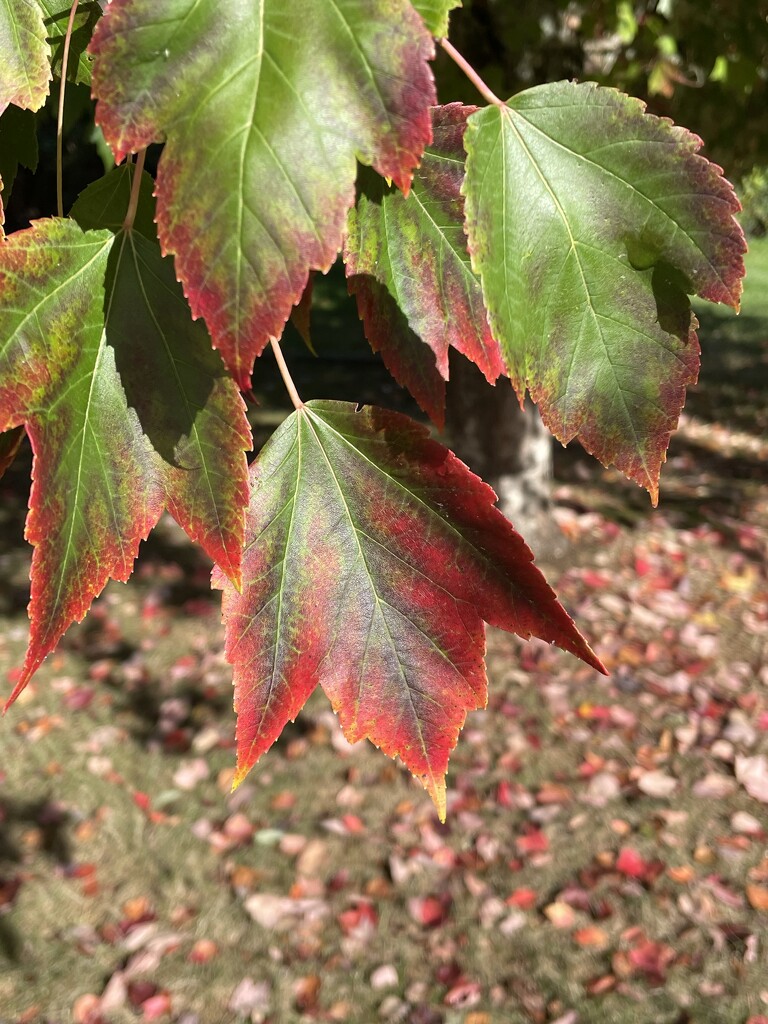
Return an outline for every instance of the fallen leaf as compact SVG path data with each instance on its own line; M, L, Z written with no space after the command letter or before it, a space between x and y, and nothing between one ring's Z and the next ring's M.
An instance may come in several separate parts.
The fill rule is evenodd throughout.
M573 938L578 944L582 946L602 949L608 945L608 936L604 929L594 926L588 926L584 928L576 930L573 934Z
M751 797L764 803L768 803L768 758L764 755L750 756L752 757L738 755L735 760L735 774L738 781L746 790Z
M768 912L768 887L752 884L748 884L745 891L750 905L756 910L763 912Z
M675 792L678 787L678 783L676 779L661 771L654 770L644 773L639 779L637 784L639 789L645 794L650 796L664 799L669 797Z

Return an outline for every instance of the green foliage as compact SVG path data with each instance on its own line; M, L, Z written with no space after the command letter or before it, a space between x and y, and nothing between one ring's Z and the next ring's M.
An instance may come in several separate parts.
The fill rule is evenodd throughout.
M746 234L762 238L768 231L768 167L756 167L742 180L739 193L743 211L740 220Z
M277 341L291 315L307 338L313 271L327 271L341 250L370 342L439 425L451 346L475 362L490 382L508 375L522 400L527 388L560 439L578 438L606 464L615 463L657 497L659 470L700 355L688 294L739 306L744 248L733 191L690 133L646 113L641 102L594 85L554 82L499 100L450 43L443 48L479 88L486 106L438 105L430 64L455 4L452 0L227 0L113 0L101 18L97 4L82 4L74 23L71 81L93 84L97 120L117 160L141 155L87 187L69 213L10 234L0 249L0 470L12 459L23 427L34 449L35 469L27 536L33 544L29 648L13 700L72 621L81 618L109 578L127 579L139 545L165 507L215 562L236 686L239 782L319 683L327 692L351 741L366 736L412 769L444 815L446 765L468 710L486 703L483 621L558 644L598 670L603 667L541 577L522 539L493 507L493 492L415 422L385 410L300 400ZM0 0L0 104L4 175L36 159L22 111L41 107L51 78L61 74L63 0ZM238 387L248 389L255 361L271 343L296 410L245 472L251 437ZM593 39L615 27L615 47L637 47L650 22L624 3L597 5L608 19ZM556 39L587 11L553 2L549 33ZM675 63L679 41L655 26L658 59ZM139 170L151 143L164 144L154 180ZM532 22L506 4L502 18L531 30Z

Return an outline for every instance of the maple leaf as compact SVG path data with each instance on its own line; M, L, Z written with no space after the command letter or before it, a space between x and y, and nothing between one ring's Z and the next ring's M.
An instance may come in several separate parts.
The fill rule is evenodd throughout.
M412 0L413 5L422 17L429 30L436 38L447 37L450 11L461 6L462 0Z
M612 463L647 489L656 504L659 472L689 384L698 378L699 348L687 291L739 308L745 242L734 215L741 207L720 169L697 153L702 141L684 129L646 113L640 101L596 85L561 82L526 90L501 107L494 105L470 116L464 142L468 153L465 185L467 233L474 267L480 274L493 333L500 341L512 381L521 398L527 386L549 429L564 443L575 437L605 464Z
M444 817L446 764L468 710L486 704L484 621L527 637L532 634L564 647L599 670L603 668L534 565L530 549L494 505L495 494L446 449L429 438L427 429L400 414L369 407L359 411L347 403L312 401L290 416L273 436L251 468L251 500L247 521L241 594L216 571L213 584L222 587L227 656L234 667L239 782L295 716L319 682L329 697L350 742L368 737L388 755L399 758L421 780Z
M51 73L45 27L41 11L35 0L0 0L0 115L11 102L21 108L36 110L42 106L48 94Z
M230 0L225 19L216 0L113 0L96 28L90 49L94 56L93 93L98 98L97 119L118 160L153 141L166 140L157 175L159 237L165 251L176 255L176 268L195 316L203 316L228 366L244 390L249 387L252 363L271 337L277 337L302 294L310 269L328 270L341 246L347 214L353 202L357 158L406 189L430 135L429 106L436 100L429 63L435 43L407 0L336 0L332 3L287 4L281 0Z
M355 293L368 338L395 378L408 389L439 427L444 417L444 385L435 379L434 364L440 377L447 381L449 346L453 346L478 365L491 384L505 371L501 352L489 329L480 281L471 268L464 228L464 204L461 194L465 157L463 138L468 116L478 109L457 103L432 109L433 142L427 147L407 197L397 190L385 191L379 180L366 185L350 218L344 256L350 291ZM434 353L433 365L419 349L417 335ZM398 318L395 307L403 311Z
M35 546L31 573L30 640L25 663L11 700L20 692L71 622L82 618L109 578L124 580L130 575L138 547L166 506L186 531L238 582L247 486L244 448L251 444L241 399L201 325L192 322L169 260L163 260L158 246L136 231L82 230L74 221L50 220L11 235L0 249L0 430L25 425L34 453L33 484L26 535ZM125 186L122 202L127 203L132 167L114 173ZM91 207L86 193L79 201L81 213Z
M36 134L36 121L34 113L29 110L25 110L10 104L0 117L0 190L7 205L20 163L34 172L37 168L38 158L38 150Z
M80 1L76 12L70 39L67 80L81 84L90 85L92 60L86 49L91 38L94 26L101 15L101 6L98 0ZM60 79L64 44L72 4L70 0L36 0L43 12L48 41L51 47L51 66L54 74Z

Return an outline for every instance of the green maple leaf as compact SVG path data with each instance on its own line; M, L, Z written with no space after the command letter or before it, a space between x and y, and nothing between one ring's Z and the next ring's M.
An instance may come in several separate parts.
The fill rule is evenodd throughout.
M7 204L20 163L33 171L37 169L38 157L38 150L36 134L36 120L33 112L10 104L0 117L0 187L3 201Z
M657 498L659 472L689 384L697 380L699 348L687 292L738 307L746 243L734 216L740 205L720 169L699 155L700 140L683 129L645 113L641 102L609 89L563 82L523 91L502 107L492 106L470 116L467 129L466 220L473 265L480 275L493 333L499 339L512 381L521 397L528 387L549 429L564 443L575 437L605 464L613 463Z
M101 15L101 7L98 0L80 1L76 14L71 35L68 62L67 80L76 83L90 85L92 60L86 49L90 41L94 27ZM52 71L59 79L61 75L63 48L72 4L70 0L36 0L44 15L44 22L52 54L51 59Z
M139 545L166 506L185 530L238 583L247 487L244 448L250 447L250 435L241 400L201 324L192 322L169 260L163 260L157 245L137 231L82 230L74 221L50 220L11 235L0 250L0 430L25 425L35 454L33 487L26 533L35 548L31 576L30 643L15 697L71 622L82 618L109 578L124 580L130 575ZM127 204L132 167L112 173L123 186L122 203ZM76 204L85 220L94 210L87 191ZM103 209L103 190L96 192L95 206ZM108 221L115 211L107 207L103 212Z
M215 572L214 585L222 586L227 658L234 664L239 783L319 683L328 695L350 742L368 737L387 754L399 757L426 786L442 817L445 812L445 770L468 710L486 704L484 621L527 637L533 634L563 647L596 668L605 671L532 562L530 549L494 505L495 494L446 449L429 438L427 430L403 415L370 407L359 410L346 403L312 401L283 423L251 467L252 494L247 523L241 594Z
M412 0L413 5L422 17L430 32L437 38L442 38L448 35L448 28L450 11L461 6L462 0Z
M243 388L248 386L253 361L272 337L279 337L294 305L300 300L310 269L328 270L339 250L353 194L358 158L406 189L430 134L429 107L436 97L428 62L434 51L433 40L407 0L337 0L327 3L268 0L229 0L224 18L217 0L113 0L96 28L92 43L97 119L118 160L153 141L166 140L157 175L159 237L166 252L172 252L194 315L205 317L214 342Z

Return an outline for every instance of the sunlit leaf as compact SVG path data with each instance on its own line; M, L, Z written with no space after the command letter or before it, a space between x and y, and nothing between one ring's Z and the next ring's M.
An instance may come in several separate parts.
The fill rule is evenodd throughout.
M474 266L480 274L494 335L500 340L511 377L520 395L528 388L550 430L565 443L575 437L604 463L613 463L657 497L659 472L688 387L698 377L699 349L687 292L738 307L745 243L734 217L740 206L720 169L699 155L700 140L683 129L645 113L642 103L612 90L564 82L531 89L514 97L502 108L492 106L471 116L465 138L468 157L465 187L467 227Z
M95 56L93 87L98 100L97 118L118 159L154 141L166 140L157 176L159 234L164 250L175 254L177 269L194 314L204 316L216 345L243 388L248 386L252 364L272 336L279 336L313 269L328 270L341 246L347 213L353 201L357 158L405 188L430 136L429 107L436 99L428 62L435 44L407 0L336 0L332 3L288 3L278 0L229 0L224 18L216 0L113 0L96 28L91 50Z
M495 494L446 449L430 439L425 428L402 415L370 407L360 411L345 403L310 402L281 425L252 467L252 494L246 533L242 595L215 574L215 585L222 586L227 655L235 669L239 782L299 710L318 683L325 689L351 742L367 737L391 756L398 756L426 786L442 816L445 810L445 771L467 711L486 704L483 620L526 637L533 634L563 647L598 669L602 667L534 565L529 548L493 504Z

